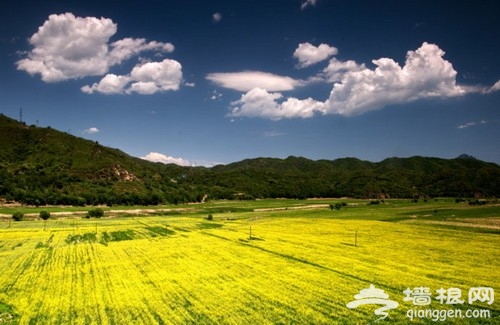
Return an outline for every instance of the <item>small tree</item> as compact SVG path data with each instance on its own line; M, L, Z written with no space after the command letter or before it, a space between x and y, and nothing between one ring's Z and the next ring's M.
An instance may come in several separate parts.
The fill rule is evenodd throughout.
M104 210L100 208L94 208L96 209L89 210L88 213L88 217L91 217L100 218L104 216Z
M46 222L50 217L50 212L46 211L40 211L39 216L40 218L44 220L44 231L46 228Z
M207 216L207 220L211 221L212 219L213 221L213 216L214 215L210 214Z
M333 210L333 209L340 210L342 206L342 204L340 203L336 203L334 204L330 204L329 206L330 210L334 211Z
M40 211L39 216L40 218L44 220L48 220L49 219L51 215L50 216L50 212L46 211Z
M17 211L12 215L12 219L15 221L20 221L24 218L24 214L22 212L18 211Z

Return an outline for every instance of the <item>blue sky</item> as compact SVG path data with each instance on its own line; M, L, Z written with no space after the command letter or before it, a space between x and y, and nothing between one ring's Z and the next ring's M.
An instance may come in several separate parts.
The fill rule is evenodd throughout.
M244 1L42 1L2 0L0 4L0 112L18 119L20 107L26 123L52 127L150 160L190 165L211 165L238 161L247 158L301 156L316 160L349 157L378 161L391 157L428 156L450 158L466 153L486 161L500 163L500 67L498 60L500 45L500 8L492 1L338 1L334 0Z

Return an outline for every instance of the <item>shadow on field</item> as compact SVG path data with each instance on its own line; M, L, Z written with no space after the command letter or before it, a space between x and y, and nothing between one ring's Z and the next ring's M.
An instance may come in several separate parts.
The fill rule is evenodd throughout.
M223 226L222 224L216 223L212 223L204 222L206 223L201 223L197 225L199 229L213 229L222 228Z
M251 241L264 241L264 239L262 238L257 237L253 236L252 237L244 239L240 238L241 239L237 239L241 242L247 243Z
M350 243L349 243L341 242L343 243L339 243L342 245L354 247L359 247L357 245Z

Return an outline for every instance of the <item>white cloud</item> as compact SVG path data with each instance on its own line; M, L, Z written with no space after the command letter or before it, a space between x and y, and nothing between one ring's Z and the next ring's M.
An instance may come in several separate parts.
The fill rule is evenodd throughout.
M192 166L193 164L188 160L186 160L182 158L177 158L169 156L156 152L151 152L145 156L139 158L153 162L159 162L165 164L174 164L182 166Z
M303 68L308 67L317 63L325 60L331 56L338 54L338 49L330 46L326 44L321 44L317 47L311 44L306 42L307 43L300 43L298 47L295 51L293 56L298 59L299 62L298 67Z
M247 117L258 117L276 120L283 118L306 118L311 117L317 112L322 112L324 105L324 103L316 101L311 98L301 100L294 98L289 98L284 101L279 102L283 97L281 93L270 93L266 90L261 88L255 88L241 96L240 100L231 103L232 109L229 116L236 117L244 116Z
M372 61L374 68L369 68L352 60L340 61L334 58L330 60L328 67L324 69L320 78L334 84L328 99L324 101L320 101L310 98L305 99L289 98L284 98L282 94L277 92L279 87L257 87L248 91L246 87L236 87L239 79L221 78L216 81L221 84L227 83L236 89L247 91L239 100L231 103L230 117L259 117L277 120L283 118L308 118L318 114L337 114L347 116L359 115L390 105L403 104L421 99L438 97L443 98L460 96L470 92L478 92L477 88L463 87L456 84L456 77L457 73L453 68L452 64L443 58L445 53L435 44L424 43L415 51L408 51L405 63L402 67L391 58L382 58Z
M460 129L463 129L471 127L477 124L475 123L477 122L469 122L462 125L460 125L456 128Z
M351 60L345 61L340 61L334 58L329 61L328 67L323 70L323 74L325 75L327 81L332 83L341 81L343 76L347 73L352 72L360 71L366 69L364 64L359 65L355 61Z
M180 63L174 60L166 59L161 62L150 62L134 67L130 75L131 79L136 81L138 81L132 84L130 91L135 91L139 93L144 93L137 90L145 87L152 90L145 91L146 94L153 90L155 91L150 93L153 93L159 91L178 90L182 79L182 68Z
M130 81L130 77L124 76L120 76L113 74L108 74L104 77L103 77L99 83L95 83L91 86L86 85L81 88L82 91L89 94L93 93L94 91L99 92L105 94L118 94L123 93L124 88Z
M108 54L108 39L117 32L117 27L111 19L90 17L82 18L69 13L59 15L50 15L48 19L28 41L34 48L28 53L28 57L17 62L17 68L25 71L32 75L40 74L43 81L50 82L76 78L85 76L100 75L107 72L109 65L107 58Z
M131 38L126 38L115 42L111 44L111 50L109 56L110 65L120 64L122 62L142 52L147 51L156 51L165 53L169 53L173 52L175 48L172 44L168 43L164 43L155 41L146 42L144 38L137 39Z
M216 23L221 21L222 19L222 14L218 12L215 12L212 16L213 23L214 22Z
M95 127L90 127L92 128L89 128L83 131L84 134L92 134L99 133L100 131L99 129Z
M498 81L485 92L487 93L491 93L497 91L499 91L500 89L500 80Z
M266 137L277 137L282 136L287 134L282 132L276 131L265 131L264 133L263 131L263 136Z
M388 105L408 103L419 99L435 97L451 97L464 95L467 91L456 84L456 72L449 61L443 60L444 52L437 45L425 43L415 51L408 51L405 64L402 68L395 61L389 58L382 58L372 61L376 68L372 70L363 66L346 65L345 72L340 76L335 76L341 80L334 84L328 100L326 102L326 114L339 114L347 116L362 114L372 110L376 110Z
M171 53L174 49L173 44L154 41L148 42L144 39L125 38L109 44L109 40L117 31L117 25L111 19L91 17L76 17L71 13L57 15L53 13L28 41L33 47L31 51L27 52L27 57L16 62L18 70L22 70L32 75L40 75L42 80L46 82L55 82L92 76L97 76L106 74L112 66L120 64L126 60L145 51L155 51L161 53ZM105 79L103 86L110 81Z
M205 78L225 88L246 92L256 88L261 88L270 91L285 91L292 90L295 88L304 84L304 82L286 76L282 76L264 72L256 71L242 71L244 72L222 73L212 73L207 75Z
M170 90L178 90L182 81L182 67L180 63L174 60L166 59L160 62L148 62L136 65L132 70L130 75L123 76L119 76L112 74L108 74L99 81L101 82L95 83L91 86L86 85L81 88L83 92L91 94L94 92L99 92L105 94L137 93L147 95Z
M489 123L485 120L482 120L478 122L469 122L458 126L457 128L459 129L463 129L475 126L478 124L484 124Z
M219 92L216 90L214 90L210 96L210 99L213 100L219 100L223 95Z
M315 6L318 0L303 0L301 7L301 10L303 10L309 6Z

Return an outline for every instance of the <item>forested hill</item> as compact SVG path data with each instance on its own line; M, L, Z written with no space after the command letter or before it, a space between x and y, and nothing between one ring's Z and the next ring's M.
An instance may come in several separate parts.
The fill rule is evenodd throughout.
M267 158L250 159L226 165L219 165L211 168L199 167L185 167L155 163L132 157L121 151L53 129L26 125L0 114L0 199L38 205L49 204L150 204L192 202L207 199L245 199L283 197L294 198L323 197L348 197L378 198L382 197L403 198L448 196L453 197L500 197L500 166L478 160L466 155L453 159L430 158L426 157L390 158L377 163L351 158L314 161L299 157L289 157L285 159Z

